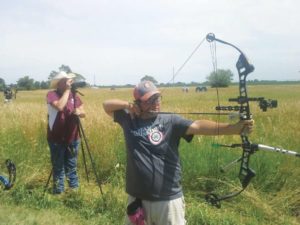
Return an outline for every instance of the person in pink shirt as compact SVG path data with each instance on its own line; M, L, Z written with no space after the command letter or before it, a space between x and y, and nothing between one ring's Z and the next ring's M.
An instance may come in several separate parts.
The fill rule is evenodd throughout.
M73 189L78 187L79 185L77 173L77 165L78 149L80 141L78 123L79 117L85 117L85 113L81 99L71 91L71 88L75 74L60 71L51 81L50 88L54 89L47 93L48 118L47 135L47 139L50 149L53 177L53 194L59 194L64 192L64 178L67 177L69 187Z

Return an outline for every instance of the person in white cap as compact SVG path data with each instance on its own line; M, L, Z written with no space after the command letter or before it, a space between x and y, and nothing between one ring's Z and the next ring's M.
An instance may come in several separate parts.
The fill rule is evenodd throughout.
M78 117L84 117L85 113L82 102L78 95L74 95L71 90L72 83L75 76L75 74L60 71L51 81L50 88L55 89L47 92L48 119L47 134L47 138L50 150L53 176L53 194L59 194L64 192L64 177L66 176L68 181L69 187L75 190L79 185L77 173L77 161L79 141Z
M251 132L253 127L253 120L241 121L235 124L219 123L207 120L201 120L191 121L174 114L159 114L161 103L161 94L154 84L149 81L142 81L135 87L133 92L134 98L134 103L118 99L107 100L103 102L103 107L106 113L114 118L114 121L118 123L122 128L125 136L127 155L126 178L126 191L128 194L128 204L126 220L126 225L141 224L143 217L146 224L165 225L182 225L186 224L185 217L185 208L184 199L180 183L181 177L181 169L178 146L181 138L188 142L192 141L193 135L239 135L244 131Z

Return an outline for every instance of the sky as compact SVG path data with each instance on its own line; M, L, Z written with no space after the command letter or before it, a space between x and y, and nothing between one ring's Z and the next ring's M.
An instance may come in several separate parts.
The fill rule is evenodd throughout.
M16 83L18 79L27 76L38 81L46 81L51 71L57 71L62 64L67 65L76 73L83 75L89 83L99 85L112 85L135 84L146 75L152 76L160 83L171 82L173 75L183 64L196 47L205 37L209 33L214 33L217 38L232 43L241 49L246 55L255 68L254 72L248 75L248 80L300 80L300 0L151 0L62 0L58 1L48 0L0 0L0 78L4 79L7 84ZM175 82L205 82L206 78L213 70L213 63L209 43L205 40L196 52L175 77ZM217 43L216 48L217 69L230 69L234 75L234 80L238 80L238 76L235 66L239 53L231 47Z

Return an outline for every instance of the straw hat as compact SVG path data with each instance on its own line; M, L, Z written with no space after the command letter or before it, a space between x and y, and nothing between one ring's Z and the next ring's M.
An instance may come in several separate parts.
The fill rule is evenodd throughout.
M72 73L67 73L69 74L65 73L67 72L61 71L54 77L53 78L50 83L50 88L55 89L57 88L57 85L60 80L64 78L71 79L76 77L76 75Z

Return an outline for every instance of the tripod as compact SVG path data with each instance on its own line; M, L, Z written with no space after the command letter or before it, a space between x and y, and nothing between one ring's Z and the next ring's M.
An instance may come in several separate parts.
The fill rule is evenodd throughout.
M104 196L101 184L96 168L95 163L91 154L90 150L85 133L84 131L79 117L77 117L78 119L78 124L80 139L84 141L81 141L81 145L83 156L84 163L85 167L85 170L88 183L89 181L86 162L85 156L84 145L85 144L88 154L88 155L90 159L93 171L97 182L101 195L103 199L104 204L105 203Z
M85 152L85 146L90 160L95 177L101 194L104 204L106 206L103 192L100 180L97 172L96 169L95 163L91 153L90 149L84 130L80 120L80 116L76 115L76 119L77 127L79 135L81 142L81 147L86 176L87 180L88 183L89 181L89 179L87 167ZM71 90L73 96L74 102L74 110L76 107L76 93L78 93L83 96L85 96L77 90L78 89L72 87ZM52 169L49 176L46 184L44 188L44 195L46 191L50 182L51 177L53 172L53 169Z

